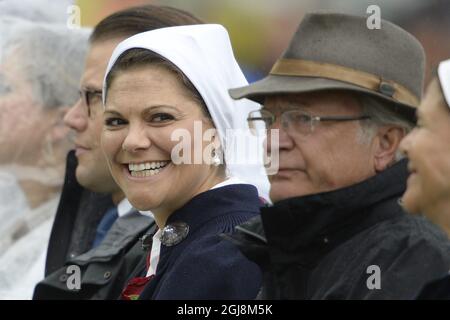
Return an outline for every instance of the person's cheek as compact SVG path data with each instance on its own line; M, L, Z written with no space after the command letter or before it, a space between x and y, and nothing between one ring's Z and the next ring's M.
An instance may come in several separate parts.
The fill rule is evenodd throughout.
M113 138L111 132L104 130L102 131L100 142L102 151L105 157L109 163L111 166L111 164L113 157L114 152L114 148L112 144Z
M423 210L426 209L428 200L432 195L429 194L430 190L427 184L427 173L422 171L415 174L412 180L411 201L413 205L414 212L419 213Z

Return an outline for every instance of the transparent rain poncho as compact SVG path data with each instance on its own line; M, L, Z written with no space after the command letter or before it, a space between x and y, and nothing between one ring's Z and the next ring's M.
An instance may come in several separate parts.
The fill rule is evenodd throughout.
M35 283L43 278L45 255L50 232L64 177L65 157L72 144L70 140L70 130L63 124L63 118L66 111L78 98L78 89L88 45L89 30L81 29L68 29L65 23L49 23L28 21L21 18L5 15L0 9L0 299L31 298ZM65 9L60 13L66 17ZM1 1L0 8L5 4Z
M74 1L68 0L19 0L21 1L13 0L0 0L0 15L5 16L7 15L21 18L28 21L65 24L67 20L67 13L69 6L74 4Z

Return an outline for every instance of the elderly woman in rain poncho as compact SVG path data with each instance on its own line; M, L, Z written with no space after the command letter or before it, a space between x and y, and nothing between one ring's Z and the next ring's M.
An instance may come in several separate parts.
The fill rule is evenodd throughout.
M78 84L82 69L89 33L85 30L69 30L65 24L52 24L27 21L13 16L0 16L0 31L2 35L0 43L0 236L0 298L18 299L31 298L35 283L44 277L44 260L49 234L57 204L64 173L65 156L70 146L68 131L62 121L66 108L76 101L78 96Z

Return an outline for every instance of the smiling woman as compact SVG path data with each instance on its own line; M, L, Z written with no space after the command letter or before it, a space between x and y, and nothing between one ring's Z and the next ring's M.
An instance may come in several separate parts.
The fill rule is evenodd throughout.
M156 62L151 62L146 67L135 67L117 73L109 89L105 119L105 130L103 134L103 148L110 160L110 167L113 175L129 199L138 209L147 210L151 209L156 215L156 220L162 228L168 216L196 195L206 191L226 179L224 166L213 166L205 164L194 165L190 164L174 165L171 160L171 152L177 143L170 138L176 129L185 128L193 135L195 121L201 122L205 130L213 127L212 121L204 114L202 107L173 71ZM127 51L123 59L134 52ZM147 50L139 49L150 56Z
M442 228L450 239L450 146L449 142L450 134L450 59L440 63L438 70L438 77L434 78L426 90L425 96L419 107L417 115L418 120L416 128L402 140L400 147L407 156L409 160L408 168L410 172L407 184L407 189L402 198L403 207L412 214L423 214L433 222ZM443 276L443 278L434 281L425 286L417 299L422 300L450 299L450 275Z
M241 163L241 167L228 164L227 148L233 149L225 139L225 129L235 129L247 132L249 138L253 137L248 128L246 118L248 111L258 109L257 105L251 102L234 102L228 95L227 89L247 82L234 58L226 29L218 25L199 25L161 29L140 34L123 41L115 50L109 64L104 86L104 128L102 134L102 145L113 177L136 209L153 211L159 229L154 235L147 267L137 273L123 293L122 299L254 299L259 289L261 275L257 267L244 258L232 244L220 238L219 234L231 232L235 226L257 215L261 204L258 194L266 197L268 185L261 162L257 165L250 161ZM191 137L200 137L200 141L183 145L179 155L200 153L204 162L177 162L174 153L178 143L173 135L181 130ZM220 161L220 154L225 154L224 162ZM211 139L203 139L209 131Z
M444 229L450 237L450 146L449 142L450 134L450 108L444 96L443 92L450 89L450 59L447 63L447 69L441 74L448 81L443 81L437 78L432 81L427 89L425 96L418 110L418 126L401 142L401 148L410 160L408 166L410 173L406 191L402 198L405 209L412 213L423 214Z

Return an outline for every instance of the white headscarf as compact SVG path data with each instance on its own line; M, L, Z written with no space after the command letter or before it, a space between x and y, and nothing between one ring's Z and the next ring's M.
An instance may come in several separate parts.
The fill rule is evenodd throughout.
M159 29L138 34L123 41L116 47L109 62L105 76L106 77L121 54L130 49L137 48L147 49L156 53L173 63L185 74L201 95L210 113L219 137L224 153L228 176L237 178L245 182L256 186L260 196L267 200L270 186L263 165L263 142L252 136L248 128L247 118L249 111L260 110L260 105L246 99L235 101L228 95L228 89L248 85L247 81L234 57L228 33L223 26L214 24L180 26ZM241 142L244 135L248 147L236 150L237 140ZM241 131L230 135L228 129L238 129ZM103 103L105 103L106 87L104 81L103 94Z
M440 63L438 67L438 76L439 80L445 100L448 106L450 107L450 59L440 62Z

